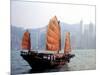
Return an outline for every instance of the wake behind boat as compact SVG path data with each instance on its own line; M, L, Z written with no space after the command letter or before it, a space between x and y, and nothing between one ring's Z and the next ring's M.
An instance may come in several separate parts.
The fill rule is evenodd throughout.
M56 67L60 65L64 65L67 61L69 63L71 58L75 56L74 54L70 54L71 52L70 37L70 32L66 32L66 37L65 42L64 53L61 53L61 32L60 25L59 21L58 21L56 16L54 16L49 22L47 31L46 36L46 48L44 52L40 52L32 50L31 49L31 39L30 34L28 30L24 33L22 40L22 48L21 55L23 58L23 59L27 61L32 68L33 69L35 70L40 69L52 68Z

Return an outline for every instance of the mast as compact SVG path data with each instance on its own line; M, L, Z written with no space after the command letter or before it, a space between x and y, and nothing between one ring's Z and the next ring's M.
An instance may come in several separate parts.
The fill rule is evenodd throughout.
M70 32L66 32L66 37L65 42L64 53L66 54L70 54L68 53L72 51L71 50L70 39Z
M60 42L61 40L60 32L61 34L60 30L60 26L56 16L54 16L49 22L46 36L46 50L53 51L57 51L58 54L59 52L59 51L61 48L60 44L61 45L60 43L62 42Z
M59 53L59 52L61 49L61 30L60 25L60 21L58 21L58 26L59 34L58 33L59 40L59 49L57 53Z
M30 52L31 48L31 41L30 34L28 30L25 30L27 31L23 34L22 43L22 49L25 50L29 50Z

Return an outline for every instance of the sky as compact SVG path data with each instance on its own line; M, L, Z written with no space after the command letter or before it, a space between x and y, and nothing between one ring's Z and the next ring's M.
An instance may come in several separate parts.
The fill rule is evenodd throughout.
M70 24L74 24L78 23L82 20L84 24L85 25L90 23L91 21L94 25L95 23L95 6L83 5L67 4L59 4L49 3L35 2L31 2L15 1L11 1L11 25L12 25L25 28L36 28L43 27L47 25L48 25L49 21L53 16L57 16L58 20L60 20L62 22Z

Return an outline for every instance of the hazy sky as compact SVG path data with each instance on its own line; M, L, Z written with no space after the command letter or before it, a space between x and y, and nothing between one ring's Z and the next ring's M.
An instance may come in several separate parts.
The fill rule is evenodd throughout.
M85 24L89 24L91 21L94 25L95 23L95 6L81 5L64 4L55 4L47 3L33 2L29 2L15 1L11 1L11 24L19 27L30 28L35 28L42 27L48 24L49 20L54 16L56 15L59 21L60 20L62 22L68 23L71 24L79 23L81 19L82 20L83 20L84 25Z

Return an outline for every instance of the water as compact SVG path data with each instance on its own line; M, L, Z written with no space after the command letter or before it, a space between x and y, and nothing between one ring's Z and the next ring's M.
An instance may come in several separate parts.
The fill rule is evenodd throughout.
M46 69L45 71L41 71L40 73L47 72L51 72L66 71L73 71L88 70L95 70L96 68L96 53L95 49L90 49L86 50L73 50L72 53L75 54L75 57L71 59L70 63L63 65L65 66L55 68L53 69ZM19 74L24 74L33 73L35 72L31 71L31 68L25 60L24 61L20 55L20 51L14 50L12 50L11 53L11 73L12 75ZM39 74L39 71L38 72Z

